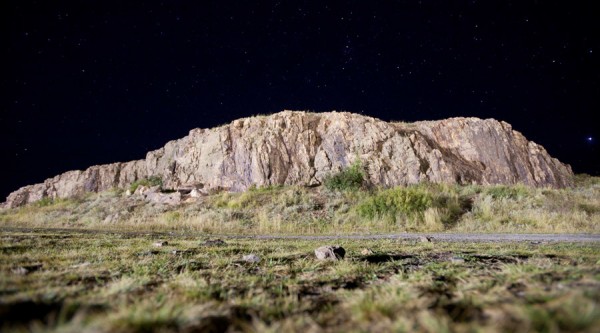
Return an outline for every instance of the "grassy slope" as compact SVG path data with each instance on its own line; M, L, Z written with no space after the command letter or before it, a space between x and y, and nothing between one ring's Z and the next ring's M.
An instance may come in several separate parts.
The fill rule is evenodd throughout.
M168 230L192 230L213 233L258 233L313 234L447 231L452 232L528 232L559 233L600 232L600 177L579 176L576 187L562 190L529 188L524 186L463 186L424 184L417 186L384 190L363 190L331 191L324 188L276 187L253 189L243 193L218 193L176 207L148 204L138 197L124 197L120 191L110 191L73 200L47 200L18 209L0 210L0 225L28 227L71 227L103 229Z
M299 331L379 331L470 332L479 330L492 331L562 331L593 332L600 326L600 248L597 244L461 243L417 243L410 241L339 241L347 250L346 260L337 262L318 262L312 255L313 249L321 244L313 241L249 240L227 240L225 246L205 246L202 239L171 238L167 247L152 247L156 239L104 234L5 233L0 238L0 323L2 332L20 330L74 332L157 331L161 332L223 330L288 332ZM26 275L17 275L12 269L42 263L41 268ZM257 265L241 262L242 255L249 253L257 254L263 258ZM374 254L360 254L364 247L372 250Z

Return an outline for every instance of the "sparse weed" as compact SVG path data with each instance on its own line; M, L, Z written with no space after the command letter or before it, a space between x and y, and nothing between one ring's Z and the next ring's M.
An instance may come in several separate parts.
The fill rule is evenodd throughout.
M162 188L163 183L162 179L158 176L152 176L147 178L146 178L135 181L131 184L129 189L131 193L134 193L139 186L148 186L146 187L161 186Z

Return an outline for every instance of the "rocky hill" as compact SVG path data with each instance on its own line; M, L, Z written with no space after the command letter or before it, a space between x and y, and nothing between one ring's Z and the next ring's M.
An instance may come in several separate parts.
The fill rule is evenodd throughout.
M407 123L386 122L373 118L345 112L316 113L284 111L277 114L240 119L220 127L209 129L192 129L187 137L169 142L162 148L148 153L145 159L128 162L94 166L82 171L69 171L39 184L26 186L10 194L5 204L9 208L40 200L45 197L58 198L72 197L88 192L97 192L115 188L126 188L134 181L150 177L161 177L165 189L194 188L201 191L220 190L242 191L253 185L260 186L280 184L319 185L327 175L343 169L359 159L371 184L383 186L405 185L426 181L439 183L484 184L508 184L523 183L531 186L560 188L573 185L573 174L570 167L551 157L542 146L528 140L507 123L491 119L463 118Z

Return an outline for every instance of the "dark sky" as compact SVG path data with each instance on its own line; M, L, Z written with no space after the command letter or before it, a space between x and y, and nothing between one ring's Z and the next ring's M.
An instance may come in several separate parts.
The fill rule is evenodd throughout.
M0 136L3 172L0 195L71 169L84 169L90 165L143 158L146 152L187 134L191 128L220 125L240 117L277 112L284 109L321 111L342 110L361 113L387 120L409 121L464 116L491 117L506 121L577 171L600 175L599 126L595 119L600 109L600 16L592 1L273 1L172 1L139 3L135 1L47 1L7 0L0 5L2 50L0 81Z

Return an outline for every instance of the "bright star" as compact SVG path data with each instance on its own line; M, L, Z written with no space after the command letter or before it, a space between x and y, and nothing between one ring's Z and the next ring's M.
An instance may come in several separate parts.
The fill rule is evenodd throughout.
M587 140L588 142L592 142L593 140L593 138L592 137L588 137Z

